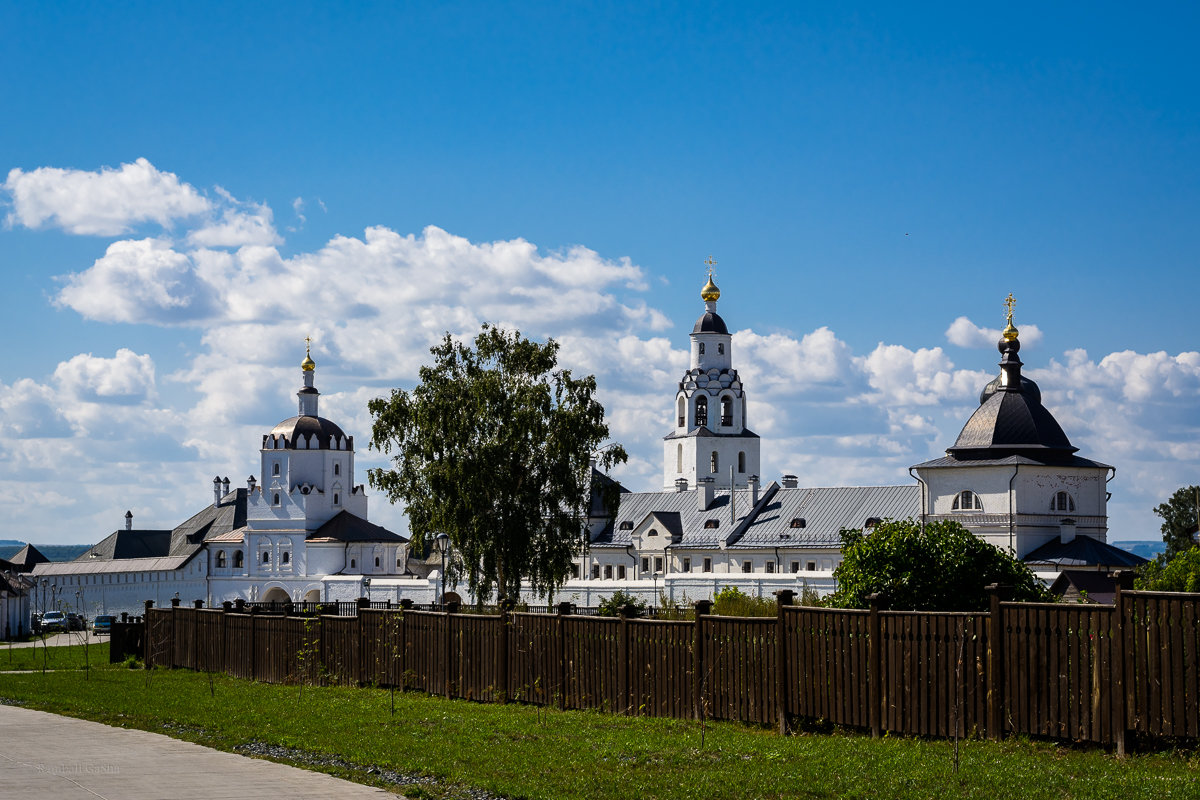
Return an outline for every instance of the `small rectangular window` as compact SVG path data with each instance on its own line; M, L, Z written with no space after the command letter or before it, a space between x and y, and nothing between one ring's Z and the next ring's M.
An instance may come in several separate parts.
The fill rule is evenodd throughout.
M661 573L663 570L663 557L654 557L654 564L655 572Z
M643 557L641 560L641 569L643 573L650 573L650 562L648 557Z
M691 563L690 558L683 558L682 563L682 572L691 572Z
M800 570L800 562L796 561L792 561L790 565L790 571L793 573L798 573Z
M580 575L580 566L576 563L572 563L571 568L571 572L572 578L578 579Z
M600 579L600 564L593 564L591 571L591 577L594 579Z
M618 578L624 580L627 576L627 569L625 565L620 565L618 568Z
M807 571L816 571L816 562L810 560L807 564Z
M775 573L775 563L772 561L767 561L765 567L767 573Z
M752 562L748 560L743 561L742 568L743 573L752 573Z
M703 564L702 571L706 573L712 572L712 559L709 557L705 557L703 560Z
M604 565L604 575L605 579L612 579L613 573L612 565Z

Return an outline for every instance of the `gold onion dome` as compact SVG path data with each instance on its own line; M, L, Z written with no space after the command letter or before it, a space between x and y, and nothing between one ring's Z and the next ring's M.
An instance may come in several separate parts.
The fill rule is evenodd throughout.
M316 365L312 359L310 354L308 340L306 340L306 356L301 365L302 371L306 372L310 372L314 370Z
M720 291L714 282L711 274L710 273L708 280L701 293L702 300L707 301L717 301L720 296Z

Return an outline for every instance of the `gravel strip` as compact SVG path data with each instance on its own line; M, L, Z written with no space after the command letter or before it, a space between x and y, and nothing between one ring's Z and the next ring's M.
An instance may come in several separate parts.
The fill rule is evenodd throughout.
M506 800L503 796L482 790L455 784L447 784L427 775L403 772L358 764L333 756L256 741L237 746L233 749L241 754L265 757L300 766L334 767L369 775L383 782L397 787L420 786L435 788L444 794L445 798L457 800Z

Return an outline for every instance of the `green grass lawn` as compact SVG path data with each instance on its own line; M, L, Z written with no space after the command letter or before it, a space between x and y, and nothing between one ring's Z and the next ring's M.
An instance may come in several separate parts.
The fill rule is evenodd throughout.
M0 644L0 670L40 670L44 667L49 670L70 670L83 669L85 665L85 650L81 638L79 643L68 646L44 647L39 644L35 646L15 647ZM109 646L107 639L100 641L93 637L89 639L86 654L86 661L91 667L108 666Z
M961 742L959 771L955 774L953 742L898 738L873 739L853 732L783 736L734 724L633 718L587 712L559 712L518 705L486 705L397 692L394 716L390 714L388 690L327 687L298 689L212 676L185 671L133 670L105 664L97 670L0 675L0 700L103 722L159 732L227 750L256 741L348 762L325 770L366 783L379 783L371 768L433 776L437 784L403 789L411 797L457 797L466 786L513 798L582 798L589 800L644 798L1115 798L1200 798L1200 756L1195 752L1143 754L1119 761L1104 752L1019 740ZM69 664L71 654L54 655Z

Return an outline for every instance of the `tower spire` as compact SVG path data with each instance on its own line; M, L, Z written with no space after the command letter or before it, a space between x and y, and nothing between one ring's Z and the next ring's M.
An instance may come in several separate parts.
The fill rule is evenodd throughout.
M714 272L713 268L717 263L710 254L704 262L707 267L708 280L706 284L702 289L701 296L706 303L715 303L719 298L721 293L714 281Z
M305 336L306 356L301 365L303 380L303 386L298 393L299 401L299 415L304 416L317 416L318 399L319 393L314 384L315 363L311 358L310 346L312 338Z
M1018 339L1019 332L1013 323L1013 311L1016 301L1012 293L1010 292L1004 302L1006 309L1007 326L1002 333L1002 336L1005 341L1014 341Z

